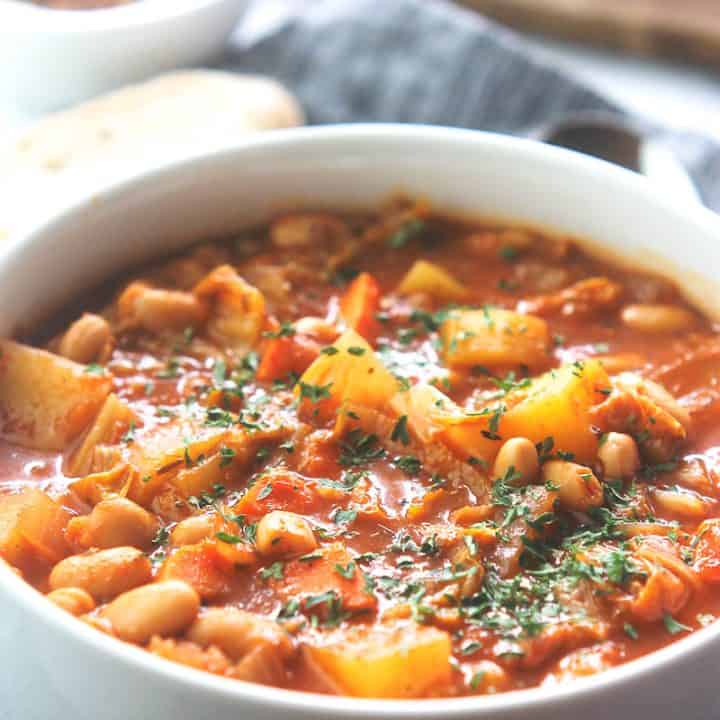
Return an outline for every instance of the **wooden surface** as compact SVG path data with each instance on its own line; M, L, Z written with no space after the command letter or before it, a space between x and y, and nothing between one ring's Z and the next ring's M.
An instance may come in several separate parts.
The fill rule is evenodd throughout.
M720 0L459 0L460 4L473 8L503 23L519 29L588 44L619 49L637 54L657 56L720 67Z

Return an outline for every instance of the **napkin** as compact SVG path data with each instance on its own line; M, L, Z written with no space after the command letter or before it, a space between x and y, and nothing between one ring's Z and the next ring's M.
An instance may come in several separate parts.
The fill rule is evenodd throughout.
M602 111L625 114L618 106L559 70L538 60L518 35L470 11L443 0L258 0L252 2L221 63L224 68L245 72L259 72L276 77L298 96L312 124L351 122L425 123L529 135L539 126L577 112ZM646 130L668 147L694 180L705 204L720 213L720 144L708 138L645 123Z

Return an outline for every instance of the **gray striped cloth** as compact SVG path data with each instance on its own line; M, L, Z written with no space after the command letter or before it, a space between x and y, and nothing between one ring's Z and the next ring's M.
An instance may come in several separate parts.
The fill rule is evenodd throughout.
M597 111L622 112L614 104L563 73L536 60L518 36L472 13L442 0L256 0L251 4L221 64L224 68L272 75L286 84L300 99L311 123L374 122L414 122L490 130L523 135L535 128L576 112ZM694 179L706 204L720 213L720 145L708 138L656 128L651 129L662 138Z

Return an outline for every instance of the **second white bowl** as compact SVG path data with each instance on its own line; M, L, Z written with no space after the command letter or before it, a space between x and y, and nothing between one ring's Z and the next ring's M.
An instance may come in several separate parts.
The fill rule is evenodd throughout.
M246 5L245 0L145 0L108 9L92 10L53 10L14 0L0 0L0 95L29 114L57 109L129 83L139 81L161 72L198 63L219 53Z

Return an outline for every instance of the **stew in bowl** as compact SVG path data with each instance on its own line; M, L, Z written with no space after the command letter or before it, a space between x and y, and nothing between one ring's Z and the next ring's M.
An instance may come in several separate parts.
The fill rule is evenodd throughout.
M644 655L713 622L720 609L720 517L717 463L720 339L712 322L688 305L670 280L594 259L571 237L504 223L470 222L437 212L423 199L395 199L374 212L299 211L148 267L63 314L58 330L0 342L0 554L22 577L64 610L101 631L165 659L226 677L299 690L360 697L419 698L492 694L540 685L553 686L594 674Z

